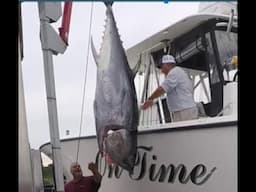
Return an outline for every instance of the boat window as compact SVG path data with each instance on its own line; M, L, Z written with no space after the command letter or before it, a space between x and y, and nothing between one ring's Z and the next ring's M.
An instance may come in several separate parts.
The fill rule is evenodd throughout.
M211 98L211 102L207 104L204 104L204 108L207 115L213 117L217 115L222 111L223 107L223 74L221 73L223 68L220 64L219 58L220 50L218 50L216 37L214 32L207 32L205 35L207 42L207 55L208 73L210 85Z
M222 66L224 70L223 74L225 81L231 81L233 78L236 72L237 68L232 64L232 60L236 55L237 57L237 33L232 32L228 33L226 31L216 30L215 33L217 44L217 45L219 52L220 61Z
M204 46L202 41L202 37L200 37L188 44L184 47L179 47L174 54L177 62L179 66L191 69L199 70L203 71L207 71L207 69L205 61L204 53L206 50Z
M187 59L200 52L201 51L205 51L205 49L202 43L202 38L199 38L197 39L183 48L179 51L177 51L175 57L177 62L180 63L181 63Z
M219 74L218 71L217 66L216 57L214 53L213 46L211 38L210 32L209 32L205 34L206 39L208 43L206 44L208 44L207 51L208 57L208 61L210 77L211 84L214 84L220 82Z
M208 73L203 71L202 71L191 72L193 73L197 74L192 76L191 80L192 78L194 93L194 99L196 103L201 103L201 102L205 104L211 102L211 96L209 80ZM188 72L188 74L192 73L190 72Z

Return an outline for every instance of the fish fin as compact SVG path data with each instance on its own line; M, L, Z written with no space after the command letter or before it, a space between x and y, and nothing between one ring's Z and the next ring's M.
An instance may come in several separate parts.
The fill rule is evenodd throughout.
M91 37L91 45L92 53L96 64L98 67L99 59L99 55L96 50L94 45L92 35Z
M132 75L133 79L134 79L136 75L139 70L141 63L141 55L140 53L139 59L136 65L135 66L132 70Z
M107 6L110 5L111 7L114 2L114 1L107 0L105 2L104 0L104 4Z

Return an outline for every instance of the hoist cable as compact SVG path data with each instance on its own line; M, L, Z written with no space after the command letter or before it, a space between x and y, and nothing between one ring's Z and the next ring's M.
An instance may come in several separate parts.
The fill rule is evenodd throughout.
M80 127L78 141L77 145L77 149L76 162L78 162L78 158L80 146L80 140L82 127L83 121L84 108L85 100L86 80L87 82L87 70L88 66L89 52L90 41L91 33L92 20L93 6L93 0L91 4L90 19L89 28L88 43L87 50L86 61L85 76L84 80L83 95L82 104L80 120Z

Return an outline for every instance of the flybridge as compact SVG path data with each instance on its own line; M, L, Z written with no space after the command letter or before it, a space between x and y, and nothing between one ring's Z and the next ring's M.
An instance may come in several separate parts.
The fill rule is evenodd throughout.
M136 79L139 100L143 103L147 98L160 84L164 78L159 69L156 68L163 54L169 53L175 57L178 66L182 67L188 74L192 81L194 92L194 100L197 102L200 113L200 118L215 117L226 115L236 115L237 111L237 65L235 61L237 57L237 25L228 15L204 14L197 14L186 18L164 29L127 50L128 61L131 66L135 66L140 61L139 74ZM172 122L172 117L167 107L166 96L161 97L152 107L140 113L140 127L146 127L154 125L160 125ZM140 83L141 79L145 82Z

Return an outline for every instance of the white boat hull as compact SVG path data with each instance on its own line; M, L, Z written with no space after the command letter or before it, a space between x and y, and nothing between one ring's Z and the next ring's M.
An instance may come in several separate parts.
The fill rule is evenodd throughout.
M205 192L213 192L218 191L233 192L237 191L237 121L221 121L221 117L219 122L204 124L196 124L192 126L173 128L165 128L156 130L142 131L139 133L138 140L139 146L147 147L138 151L138 165L136 166L133 174L129 175L127 171L114 167L109 167L105 162L104 158L98 158L98 162L99 168L103 176L102 184L99 192L107 191L138 192L144 191L153 192L157 191L166 192L174 191ZM96 137L93 136L81 138L80 142L79 157L79 162L82 166L83 171L86 176L90 174L86 166L90 161L94 161L98 151ZM74 139L68 139L61 142L63 156L64 172L69 180L72 178L69 172L70 163L75 160L77 149L78 138ZM50 145L46 144L41 147L42 151L50 156Z

